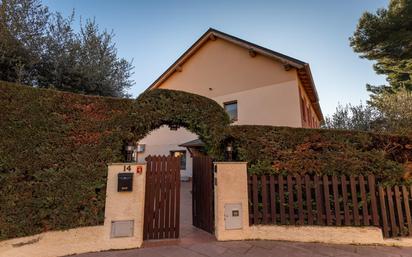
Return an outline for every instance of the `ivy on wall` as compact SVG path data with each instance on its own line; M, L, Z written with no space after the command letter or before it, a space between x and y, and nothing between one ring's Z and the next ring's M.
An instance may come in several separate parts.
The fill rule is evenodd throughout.
M46 231L102 224L104 217L105 192L107 163L123 161L122 149L124 140L138 140L162 125L179 125L197 134L206 144L209 154L218 159L224 159L224 147L229 141L233 143L236 159L250 162L249 172L279 172L333 174L373 173L386 181L399 181L405 172L404 165L412 157L407 148L412 145L411 138L354 132L283 128L264 126L229 126L229 118L221 107L213 100L197 95L173 90L154 90L143 93L137 100L94 97L27 87L0 81L0 239L30 235Z

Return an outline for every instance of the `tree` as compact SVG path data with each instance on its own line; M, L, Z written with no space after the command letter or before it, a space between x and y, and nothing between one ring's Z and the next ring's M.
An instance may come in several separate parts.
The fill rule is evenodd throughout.
M361 102L358 106L353 106L350 104L343 106L339 104L334 114L325 118L325 121L323 125L324 128L333 129L345 129L352 130L369 131L373 130L374 124L380 114L372 107L368 105L363 105Z
M405 89L400 89L395 92L382 92L376 95L365 105L361 104L357 106L353 106L349 104L345 106L340 105L336 108L336 112L332 115L325 118L324 128L333 129L340 129L357 130L379 132L385 132L412 136L412 92Z
M85 25L81 30L79 37L80 46L79 67L82 72L81 90L89 94L97 94L98 92L102 95L111 96L125 96L125 93L123 89L130 87L133 82L129 78L131 74L132 65L124 59L119 59L117 56L117 50L112 42L113 34L106 31L100 32L98 26L94 21L88 20Z
M380 118L375 122L378 124L379 130L388 132L401 134L412 135L412 92L405 89L401 89L394 93L386 92L377 95L370 101L370 105L378 110L380 114Z
M327 117L325 123L324 127L329 128L352 129L380 132L386 132L412 135L412 98L411 94L412 90L412 0L391 0L387 9L378 9L375 15L366 11L360 19L356 30L350 39L350 43L355 52L360 53L362 58L376 61L374 68L377 73L386 75L389 85L385 85L377 86L367 85L367 89L373 93L366 106L356 106L346 105L345 107L339 106L331 117Z
M370 60L376 61L374 68L377 73L386 75L390 86L367 86L368 90L374 93L379 93L383 91L395 91L402 87L412 91L412 0L391 0L387 9L378 9L376 14L365 12L360 19L354 34L350 39L350 44L356 53L360 53L362 58Z
M35 84L36 68L40 61L40 54L43 50L44 32L47 26L50 14L47 8L43 6L36 0L3 0L0 5L0 64L1 68L0 73L0 79L3 80L27 84Z
M88 20L78 33L74 31L72 25L74 21L74 11L70 17L64 17L58 12L52 13L38 0L3 0L0 5L0 80L23 83L28 85L86 94L119 97L128 97L127 91L133 84L131 78L133 66L130 62L117 56L117 50L113 40L114 34L106 31L100 31L95 21Z
M81 70L78 64L81 45L77 37L72 28L72 24L74 17L74 13L68 18L64 18L58 13L57 13L51 17L51 21L47 30L44 43L47 50L41 54L42 61L38 68L38 75L37 79L39 87L54 88L65 91L80 92L78 89L81 79Z

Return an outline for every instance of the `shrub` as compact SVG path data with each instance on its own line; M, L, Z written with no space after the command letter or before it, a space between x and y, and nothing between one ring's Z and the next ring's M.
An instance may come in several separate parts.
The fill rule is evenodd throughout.
M412 142L410 138L391 135L381 135L361 132L260 126L229 126L229 118L221 107L211 99L190 93L168 90L154 90L143 93L137 100L93 97L16 85L0 81L0 239L30 235L45 231L102 224L104 219L104 212L107 163L123 161L122 149L124 141L141 139L152 130L164 125L180 125L197 134L206 144L209 155L219 160L224 159L224 148L229 141L233 143L236 159L250 162L249 172L261 173L374 174L382 181L389 183L400 182L404 166L411 158Z
M104 212L107 163L123 161L123 141L142 138L150 131L164 124L176 124L184 126L201 137L209 147L211 154L217 153L213 147L223 138L229 119L224 111L216 102L204 97L187 93L167 90L156 90L144 93L137 100L93 97L42 89L36 89L4 82L0 83L0 239L36 234L43 231L101 224L104 219Z
M412 141L410 137L391 135L376 134L358 131L295 128L266 126L245 126L231 126L230 137L233 142L236 159L249 162L249 172L263 174L278 173L332 175L361 175L374 174L381 182L390 183L403 183L404 167L412 157Z

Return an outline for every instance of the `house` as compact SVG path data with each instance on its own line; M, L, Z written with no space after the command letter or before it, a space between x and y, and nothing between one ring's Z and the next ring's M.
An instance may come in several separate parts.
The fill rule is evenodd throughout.
M296 59L246 41L214 29L209 29L174 63L146 90L152 90L157 88L179 90L197 94L211 98L224 107L234 124L245 125L266 125L314 128L319 127L323 117L316 89L308 63ZM197 141L197 136L183 128L172 130L168 126L163 126L150 134L138 143L145 146L143 152L138 153L138 160L142 162L147 155L160 154L181 156L182 177L191 177L192 171L191 154L187 151L192 146L199 146L203 142Z

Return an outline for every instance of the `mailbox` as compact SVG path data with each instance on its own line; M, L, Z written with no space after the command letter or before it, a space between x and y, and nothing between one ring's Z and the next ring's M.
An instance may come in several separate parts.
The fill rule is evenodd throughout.
M118 192L128 192L132 191L133 179L133 173L118 173Z

